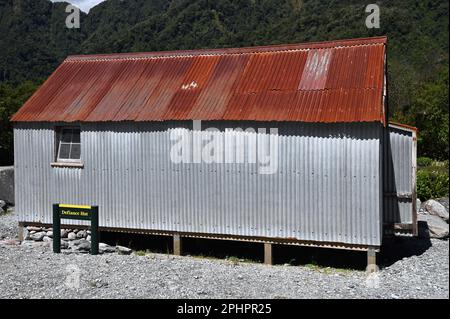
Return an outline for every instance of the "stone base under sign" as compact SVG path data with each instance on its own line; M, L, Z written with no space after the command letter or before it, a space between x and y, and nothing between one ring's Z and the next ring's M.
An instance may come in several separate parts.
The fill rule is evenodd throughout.
M61 247L62 251L67 253L74 252L88 253L91 248L91 233L89 230L67 229L61 229ZM19 238L22 242L22 244L30 244L34 242L47 242L51 243L53 240L53 228L33 226L19 227L19 228ZM121 246L111 246L104 243L99 243L99 253L112 253L116 252L120 254L131 254L132 250L129 248Z

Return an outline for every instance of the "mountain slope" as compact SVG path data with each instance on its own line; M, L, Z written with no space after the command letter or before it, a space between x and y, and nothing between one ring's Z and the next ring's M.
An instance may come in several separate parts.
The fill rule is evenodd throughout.
M61 60L70 53L78 51L79 44L85 39L85 33L79 29L65 29L65 21L66 17L65 8L67 4L63 3L52 3L46 0L0 0L0 81L10 81L17 83L29 79L35 79L47 77ZM86 16L82 12L82 18Z
M316 41L380 35L388 35L388 48L389 111L396 119L419 127L419 150L421 154L437 158L448 159L448 50L448 1L432 0L415 0L377 1L381 11L381 29L366 29L365 1L345 0L129 0L108 0L93 8L88 15L81 13L81 29L67 30L64 23L66 15L64 2L52 4L49 0L0 0L0 82L8 82L14 86L26 80L41 80L47 77L67 55L81 53L100 53L228 47Z

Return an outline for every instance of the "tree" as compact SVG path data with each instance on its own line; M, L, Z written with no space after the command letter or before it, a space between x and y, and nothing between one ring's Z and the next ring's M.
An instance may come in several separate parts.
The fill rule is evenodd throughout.
M11 84L0 83L0 165L9 165L13 163L13 138L12 123L10 122L10 118L36 90L38 86L38 82L27 81L20 85L16 86L10 85Z
M438 78L435 82L423 84L413 97L411 109L408 116L411 118L410 122L413 122L420 130L418 136L418 145L420 153L424 156L442 160L449 159L449 146L448 142L449 134L449 99L448 95L449 79L448 66Z

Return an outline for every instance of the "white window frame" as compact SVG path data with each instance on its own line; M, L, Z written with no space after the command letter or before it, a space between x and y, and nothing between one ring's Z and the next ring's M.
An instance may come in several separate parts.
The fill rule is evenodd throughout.
M61 126L56 128L56 141L55 145L56 149L55 156L55 162L58 163L73 163L78 164L82 163L81 156L81 130L80 126ZM71 145L72 148L72 144L79 144L80 148L80 159L60 158L61 145L62 143ZM75 129L80 131L80 142L78 143L74 143L71 141L70 143L62 142L63 131L66 130L73 130ZM70 156L70 151L69 153L69 158Z

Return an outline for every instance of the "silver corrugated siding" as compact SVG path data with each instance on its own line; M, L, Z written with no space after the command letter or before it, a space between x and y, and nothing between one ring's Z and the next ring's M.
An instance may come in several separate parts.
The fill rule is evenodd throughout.
M83 169L50 167L54 152L54 127L47 123L17 123L15 129L16 208L23 222L52 223L51 203L90 204L100 206L100 226L126 228L297 239L366 245L381 245L380 168L380 145L381 125L377 123L322 124L259 122L203 122L202 129L213 126L222 130L226 127L277 127L279 131L279 168L277 173L270 175L258 174L258 164L175 164L170 161L170 149L173 144L169 135L170 130L177 127L192 128L191 122L161 122L157 123L104 123L82 124L82 159L85 165ZM251 134L245 133L246 141Z
M384 185L385 193L390 194L412 194L413 190L412 178L413 169L412 165L413 149L413 135L411 131L399 128L389 127L389 143L385 144L384 162L385 167L384 174ZM412 198L400 198L390 195L385 197L384 202L384 222L388 224L395 223L411 224L413 222L412 217Z

